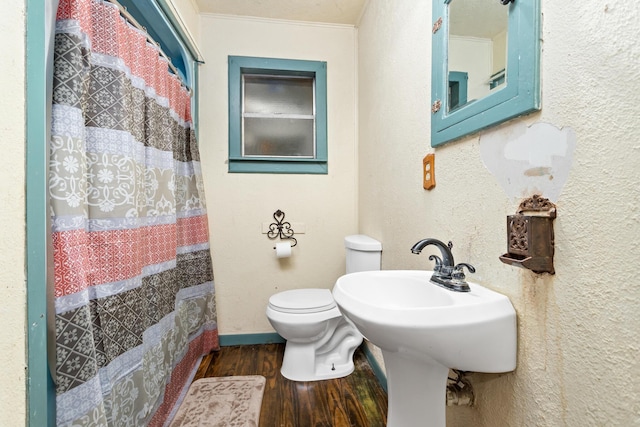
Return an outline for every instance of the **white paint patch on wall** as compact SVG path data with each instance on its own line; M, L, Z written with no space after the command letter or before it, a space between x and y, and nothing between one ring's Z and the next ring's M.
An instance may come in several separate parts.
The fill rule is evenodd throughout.
M553 201L557 201L569 175L571 169L576 141L575 132L570 128L557 129L554 125L546 123L536 123L530 126L523 122L517 122L508 126L484 133L480 137L480 154L485 165L497 180L510 198L522 198L537 194L541 195Z

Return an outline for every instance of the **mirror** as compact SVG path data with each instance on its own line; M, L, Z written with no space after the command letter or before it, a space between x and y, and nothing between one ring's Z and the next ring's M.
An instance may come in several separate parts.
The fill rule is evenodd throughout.
M539 0L480 0L433 0L432 99L432 143L434 147L527 113L540 109L539 72L539 45L540 17Z
M449 89L447 107L449 111L459 108L468 102L484 98L493 91L502 88L506 82L506 68L508 13L508 7L503 6L499 1L477 0L453 0L449 5L448 62L448 83Z

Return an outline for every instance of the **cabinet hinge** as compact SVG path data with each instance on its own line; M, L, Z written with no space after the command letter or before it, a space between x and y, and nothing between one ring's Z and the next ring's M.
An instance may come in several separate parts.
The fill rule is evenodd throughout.
M434 34L441 28L442 24L442 18L440 17L433 25L432 29L432 33Z

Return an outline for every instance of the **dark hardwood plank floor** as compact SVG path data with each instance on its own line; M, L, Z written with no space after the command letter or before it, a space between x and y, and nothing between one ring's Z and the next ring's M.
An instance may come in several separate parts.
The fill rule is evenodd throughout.
M213 352L204 357L194 379L208 377L242 375L262 375L267 378L260 419L260 427L384 427L386 422L387 408L387 395L376 378L362 351L358 349L355 354L354 360L356 368L353 374L343 378L330 380L307 382L296 382L288 380L280 374L280 370L285 344L266 344L222 347L220 351Z

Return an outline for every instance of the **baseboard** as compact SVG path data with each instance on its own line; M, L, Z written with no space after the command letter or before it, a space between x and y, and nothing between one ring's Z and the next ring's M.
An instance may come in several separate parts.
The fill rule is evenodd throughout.
M375 375L383 389L387 392L387 382L386 373L380 366L372 353L366 344L366 343L361 344L361 348L365 355Z
M219 335L219 340L220 346L248 345L280 343L285 343L285 340L278 333L271 333L239 334L223 335Z

